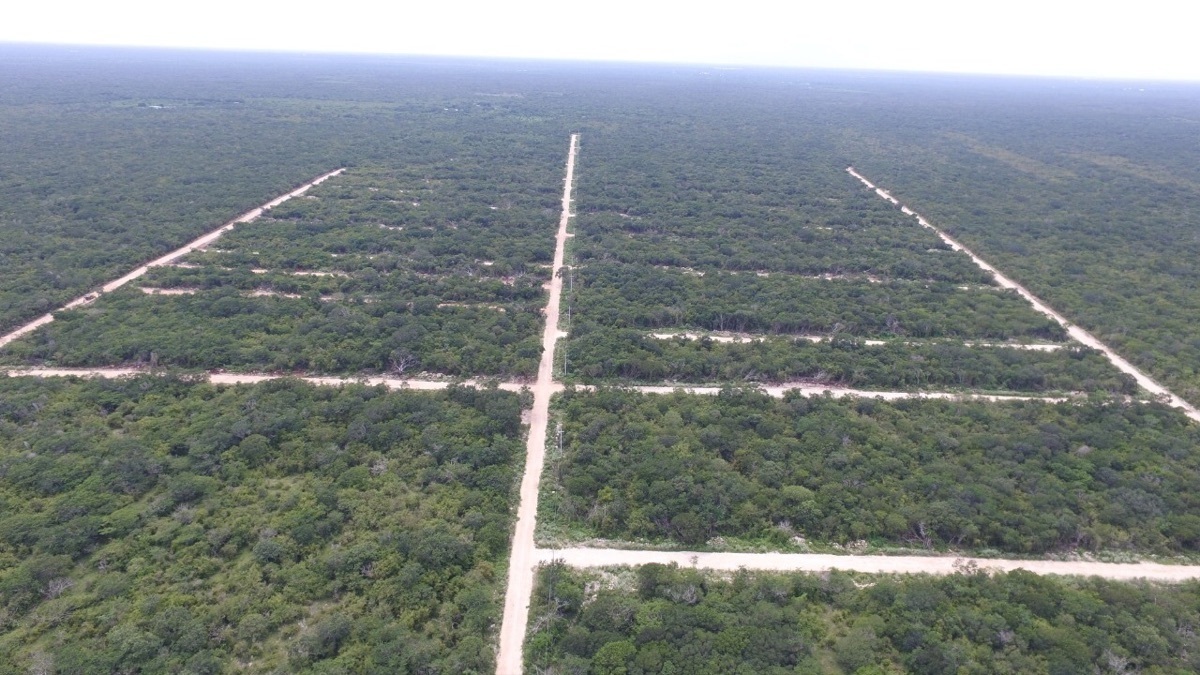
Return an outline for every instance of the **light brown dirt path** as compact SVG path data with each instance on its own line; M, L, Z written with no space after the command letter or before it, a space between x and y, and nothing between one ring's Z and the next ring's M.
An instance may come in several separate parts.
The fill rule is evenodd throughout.
M1183 581L1200 577L1200 566L1168 565L1153 563L1108 563L1085 561L1013 560L927 556L864 556L821 554L631 551L632 550L572 548L554 550L540 549L536 551L538 563L547 563L558 560L574 567L594 567L658 563L717 570L753 570L818 572L832 569L870 573L910 573L951 574L959 571L964 564L975 563L979 568L1006 571L1021 569L1040 574L1097 576L1109 579L1124 580L1143 578L1162 581Z
M830 386L795 383L789 384L758 386L758 389L775 398L782 398L786 393L797 392L806 397L823 396L827 394L835 398L853 397L858 398L877 398L886 400L914 399L934 399L998 401L1023 401L1030 400L1052 403L1065 402L1073 398L1065 396L1006 395L981 394L966 392L879 391L853 389ZM718 395L723 387L709 386L669 385L628 386L633 391L652 394L667 394L677 391L698 395ZM576 387L583 390L588 387Z
M349 384L382 385L391 389L436 390L446 389L455 382L444 380L405 379L382 376L338 377L334 376L308 376L289 374L211 372L204 374L209 383L221 385L251 384L272 380L291 378L323 386L340 386ZM135 368L19 368L0 372L12 377L96 377L113 379L166 371L154 371ZM520 392L526 385L519 382L498 382L498 388L505 391ZM457 382L462 386L481 387L485 385L483 381L471 379Z
M1156 381L1085 330L1072 324L1062 315L1051 308L1021 285L1007 277L962 244L929 222L925 218L897 200L886 191L878 187L851 167L847 167L847 172L885 199L901 208L902 212L915 217L919 224L932 230L951 248L966 253L979 267L992 274L1001 287L1015 290L1031 304L1035 310L1050 318L1066 329L1070 336L1081 343L1100 351L1121 371L1135 378L1139 385L1156 396L1163 398L1172 406L1178 408L1195 421L1200 421L1200 411Z
M679 338L686 340L698 340L706 338L719 343L744 343L770 339L806 340L812 342L826 342L833 338L828 335L785 334L716 333L671 332L658 332L649 334L653 339L668 340ZM946 344L956 344L966 347L995 348L1004 348L1035 351L1059 351L1066 345L1049 343L1016 343L969 341L940 343L925 341L899 341L895 343L910 346ZM869 346L884 346L893 342L875 339L866 339L861 342Z
M560 218L555 250L543 338L543 352L536 383L532 389L534 398L527 444L526 464L520 487L520 501L508 568L508 577L497 662L497 674L502 675L515 675L522 672L522 650L528 619L528 610L534 582L534 568L538 561L535 556L534 535L539 483L544 464L550 397L559 389L553 381L553 369L556 341L561 334L558 329L562 279L560 273L563 267L569 220L571 216L571 196L575 158L578 152L579 134L571 134Z
M208 245L239 224L249 222L261 216L263 212L288 200L303 194L312 187L344 172L346 168L339 168L316 178L309 182L256 208L245 213L180 248L150 262L117 279L103 285L100 291L93 291L68 303L56 311L71 309L89 304L103 294L114 290L145 274L151 267L173 263L184 256ZM0 348L5 345L53 321L53 311L28 323L0 337Z

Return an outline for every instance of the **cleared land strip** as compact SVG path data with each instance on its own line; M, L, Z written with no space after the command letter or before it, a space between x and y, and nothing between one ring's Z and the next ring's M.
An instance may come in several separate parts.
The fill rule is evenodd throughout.
M865 556L816 554L640 551L612 549L570 548L566 549L540 549L536 551L538 562L545 564L557 561L579 568L641 565L656 563L725 571L750 570L820 572L833 569L869 573L907 573L952 574L972 564L984 569L1007 571L1022 569L1039 574L1096 576L1116 580L1148 579L1179 582L1200 577L1200 566L1166 565L1155 563L1109 563L1085 561L1017 560L936 556Z
M698 333L684 332L680 333L651 333L650 336L656 339L667 340L677 338L688 340L710 339L714 342L727 343L744 343L767 339L779 339L806 340L812 342L822 342L831 340L835 336L819 335L798 335L778 334L774 335L756 334L744 334L714 335ZM877 346L895 343L906 345L947 344L958 344L965 347L1006 348L1035 351L1057 351L1068 345L1061 344L1039 343L1033 344L967 341L953 343L949 342L907 341L892 341L872 339L867 339L862 342L869 346Z
M544 462L550 399L555 392L561 389L553 380L554 353L557 339L562 335L558 328L562 281L562 271L571 210L571 197L575 159L578 151L579 134L572 134L570 138L561 210L546 310L546 320L543 336L543 350L536 383L532 388L534 400L530 418L525 469L521 483L517 521L512 541L497 663L497 674L506 675L523 672L523 648L534 581L536 560L534 538L538 493Z
M900 207L904 214L915 217L921 225L932 230L951 248L966 253L979 267L992 274L1001 287L1015 290L1032 305L1034 309L1060 324L1070 336L1085 345L1101 351L1119 370L1135 378L1139 385L1156 396L1163 397L1172 406L1180 409L1193 420L1200 421L1200 411L1156 381L1118 354L1111 348L1083 329L1070 323L1064 316L1051 308L1021 285L1010 279L959 242L929 222L923 217L857 172L849 166L847 172L875 191L879 196Z
M187 254L207 246L238 224L250 222L262 215L264 211L274 207L292 198L302 195L312 187L344 172L346 168L340 168L320 176L297 188L243 214L180 248L137 268L125 275L102 286L101 290L91 292L72 301L55 311L72 309L89 304L98 298L101 294L110 292L145 274L153 266L171 264ZM54 320L53 311L0 337L0 348Z
M298 379L313 384L325 386L339 386L349 384L383 385L391 389L436 390L446 389L453 384L480 388L487 383L477 379L457 381L413 379L379 376L340 377L330 376L306 376L287 374L210 372L202 374L210 383L223 385L248 384L280 379ZM133 368L30 368L26 369L11 369L0 372L12 377L96 377L113 379L165 371L156 371ZM528 385L518 382L498 382L498 388L507 391L520 391Z

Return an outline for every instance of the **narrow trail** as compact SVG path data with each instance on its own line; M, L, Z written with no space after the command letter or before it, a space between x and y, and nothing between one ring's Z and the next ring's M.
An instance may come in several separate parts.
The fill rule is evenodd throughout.
M965 564L972 563L983 569L1006 571L1022 569L1039 574L1096 576L1117 580L1146 579L1176 582L1200 578L1200 566L1166 565L1155 563L1109 563L1085 561L1015 560L981 558L959 558L947 556L908 556L759 553L641 551L613 549L572 548L555 550L537 549L536 554L539 563L561 561L573 567L585 568L656 563L728 571L741 569L779 571L820 572L833 569L869 573L905 573L954 574Z
M558 328L562 281L560 273L563 267L569 220L571 216L571 198L575 160L578 152L579 134L571 134L567 160L561 211L546 311L546 321L543 336L543 351L536 384L532 388L534 399L530 419L525 468L520 487L520 500L508 567L508 579L501 627L497 671L501 675L516 675L523 671L523 643L528 621L528 611L534 583L534 568L537 563L534 536L539 484L544 462L550 399L555 392L562 389L553 382L553 368L556 343L561 334Z
M1072 338L1085 345L1101 351L1119 370L1135 378L1139 385L1156 396L1162 397L1172 406L1181 410L1193 420L1200 421L1200 411L1183 399L1150 377L1127 360L1119 355L1111 348L1083 329L1070 323L1064 316L1053 309L1022 286L1004 275L965 246L929 222L919 214L900 202L889 193L876 185L850 167L846 171L886 200L899 207L904 214L915 217L919 224L932 230L952 249L963 252L970 256L977 266L990 273L1001 287L1015 290L1032 305L1035 310L1055 321L1065 329Z
M137 268L125 275L102 286L100 291L93 291L72 301L55 311L72 309L90 304L104 293L113 291L145 274L152 267L173 263L187 254L207 246L237 225L252 221L260 216L267 210L303 194L311 188L334 176L341 174L346 168L340 168L322 175L295 189L245 213L180 248ZM0 337L0 348L21 337L54 320L52 311Z

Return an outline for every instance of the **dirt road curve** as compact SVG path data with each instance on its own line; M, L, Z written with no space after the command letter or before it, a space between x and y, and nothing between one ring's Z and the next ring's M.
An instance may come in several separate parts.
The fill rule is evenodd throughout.
M1035 310L1050 318L1065 328L1070 336L1081 343L1100 351L1121 371L1135 378L1139 385L1153 394L1164 398L1172 406L1180 409L1193 420L1200 421L1200 411L1143 372L1085 330L1072 324L1062 315L1051 308L1021 285L1011 280L959 242L931 224L919 214L902 204L883 189L878 187L849 166L846 171L888 201L901 207L902 212L915 217L921 225L932 230L950 247L965 253L981 268L992 274L1001 287L1015 290L1031 304Z
M526 464L520 487L520 502L516 527L512 542L496 672L502 675L515 675L522 671L522 647L528 619L528 609L533 587L535 559L534 534L539 482L543 467L550 397L560 388L553 381L553 369L556 340L561 334L558 328L562 281L561 277L570 216L574 165L578 149L579 134L571 134L560 218L553 264L543 339L543 352L536 383L532 388L534 398L527 444Z
M1075 561L1010 560L912 556L866 556L815 554L749 553L633 551L614 549L573 548L558 550L540 549L536 551L537 561L543 563L560 560L573 567L593 567L658 563L718 570L736 570L742 568L754 570L818 572L833 569L871 573L911 573L952 574L965 562L972 562L983 568L1005 571L1021 569L1040 574L1100 576L1105 578L1123 580L1143 578L1162 581L1182 581L1200 578L1200 566L1166 565L1151 563L1110 563Z
M144 265L117 279L103 285L100 291L90 293L74 300L55 311L70 309L89 304L103 293L110 292L145 274L150 267L172 263L191 252L207 246L238 224L249 222L260 216L264 211L302 194L314 186L345 171L343 167L323 175L297 188L239 216L213 231L206 234L184 246ZM52 321L54 313L49 313L0 337L0 348Z

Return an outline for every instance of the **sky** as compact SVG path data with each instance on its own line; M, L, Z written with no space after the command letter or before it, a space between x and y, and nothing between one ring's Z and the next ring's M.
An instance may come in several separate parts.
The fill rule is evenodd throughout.
M7 8L0 29L0 42L126 45L277 51L377 53L864 69L1055 76L1113 79L1200 80L1200 4L1182 0L1111 3L1073 0L859 0L775 0L607 0L584 2L537 0L425 0L421 2L348 0L325 3L242 0L167 3L160 0L60 0L53 2L21 2Z

